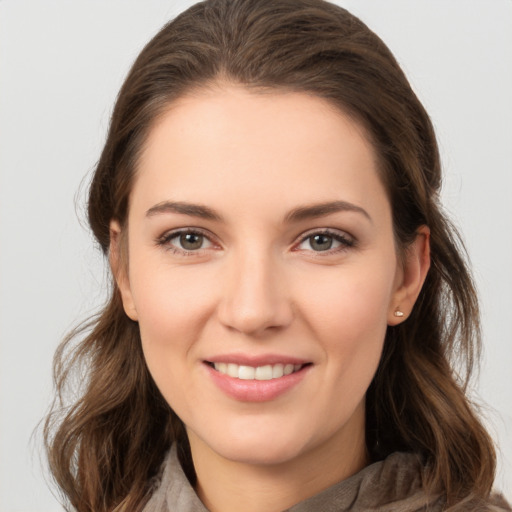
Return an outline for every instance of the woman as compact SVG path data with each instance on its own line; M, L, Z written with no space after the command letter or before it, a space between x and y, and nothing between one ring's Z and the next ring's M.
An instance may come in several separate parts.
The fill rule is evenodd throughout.
M473 285L454 232L439 207L440 163L432 125L389 50L364 24L341 8L316 0L213 0L194 6L162 29L140 54L119 94L106 143L90 188L89 219L93 232L110 261L114 278L111 298L69 360L65 344L58 350L55 367L60 391L68 381L75 363L87 363L88 378L83 394L63 418L49 417L46 430L50 464L65 497L76 510L248 510L510 510L502 498L491 494L496 459L491 440L472 409L451 363L465 357L468 378L479 347L478 307Z

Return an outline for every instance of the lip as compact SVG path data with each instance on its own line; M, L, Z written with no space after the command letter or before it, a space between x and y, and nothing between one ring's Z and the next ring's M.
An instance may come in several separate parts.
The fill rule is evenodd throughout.
M275 355L253 356L231 354L223 356L217 356L203 362L204 367L214 384L227 396L241 402L266 402L274 400L288 392L298 385L306 376L312 366L310 362L292 357L284 357ZM223 362L256 367L259 366L279 364L298 364L305 365L298 371L275 379L267 380L244 380L228 376L214 369L209 363L215 363Z

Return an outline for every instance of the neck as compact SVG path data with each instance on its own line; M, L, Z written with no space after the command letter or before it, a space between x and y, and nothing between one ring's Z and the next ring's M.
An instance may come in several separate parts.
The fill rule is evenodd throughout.
M277 512L287 509L297 503L306 499L351 476L361 470L368 463L363 429L359 430L355 437L353 431L350 436L350 442L338 442L333 444L333 438L291 460L277 464L250 464L225 459L215 452L190 431L189 436L197 479L196 493L210 512L233 512L241 510L248 512Z

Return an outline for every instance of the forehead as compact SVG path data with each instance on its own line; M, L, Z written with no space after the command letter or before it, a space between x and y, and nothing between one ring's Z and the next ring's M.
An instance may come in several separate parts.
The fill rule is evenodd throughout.
M374 149L362 125L325 100L305 93L275 91L255 92L240 86L219 86L214 88L195 91L172 103L151 129L139 161L133 196L143 196L152 203L168 199L165 195L179 196L178 199L221 203L224 196L237 195L246 207L254 200L303 203L341 199L361 202L368 193L384 193L378 174Z

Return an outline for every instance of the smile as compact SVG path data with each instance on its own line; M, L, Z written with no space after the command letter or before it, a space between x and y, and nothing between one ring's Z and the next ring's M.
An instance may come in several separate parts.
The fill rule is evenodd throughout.
M259 366L255 367L244 365L240 365L232 363L217 362L211 364L216 371L227 376L243 380L253 380L266 381L274 379L278 379L291 374L300 370L305 365L299 364L279 364Z
M276 355L254 358L235 355L219 356L213 361L204 360L203 365L215 386L230 398L243 402L266 402L274 400L288 393L302 382L310 372L314 365L310 362L302 362L293 358L280 358Z

